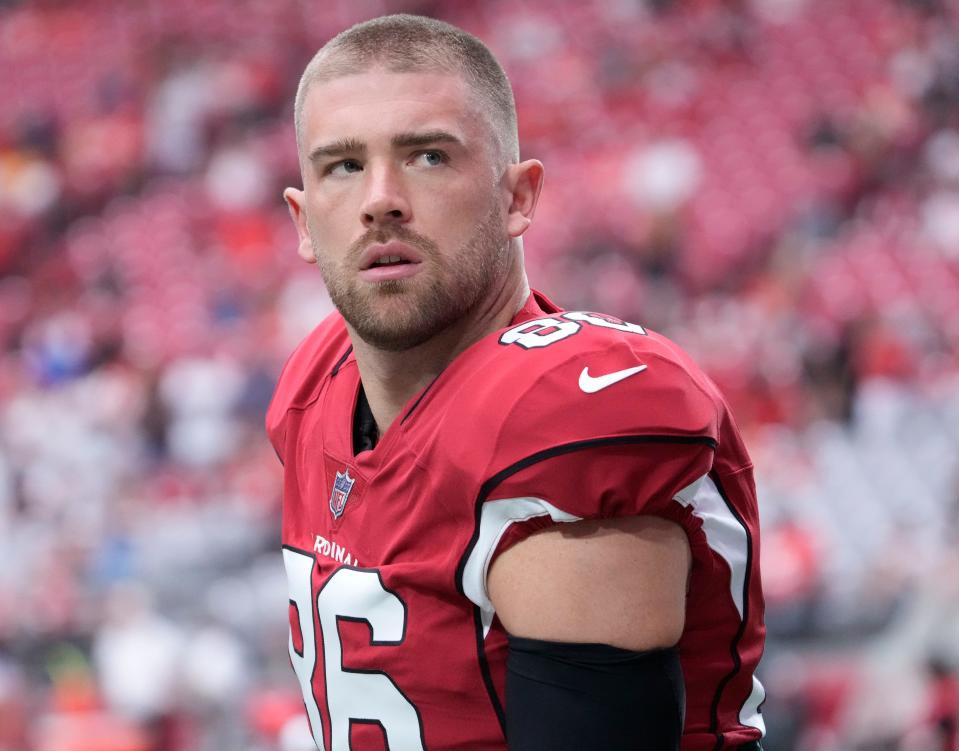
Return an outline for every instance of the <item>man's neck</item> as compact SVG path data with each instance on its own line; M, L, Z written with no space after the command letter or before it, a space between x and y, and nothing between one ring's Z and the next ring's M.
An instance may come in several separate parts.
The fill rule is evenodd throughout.
M416 347L399 352L380 350L364 341L348 326L363 387L381 436L386 431L412 397L431 383L449 364L459 354L484 336L506 326L522 307L529 295L528 283L524 274L520 282L504 285L500 292L461 321Z

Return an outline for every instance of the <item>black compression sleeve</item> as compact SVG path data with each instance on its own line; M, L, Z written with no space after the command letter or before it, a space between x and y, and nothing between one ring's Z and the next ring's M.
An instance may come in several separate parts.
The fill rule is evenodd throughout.
M678 650L674 648L644 652L634 652L600 644L575 644L543 641L510 636L507 661L506 706L508 751L580 751L584 749L678 751L684 722L685 691Z

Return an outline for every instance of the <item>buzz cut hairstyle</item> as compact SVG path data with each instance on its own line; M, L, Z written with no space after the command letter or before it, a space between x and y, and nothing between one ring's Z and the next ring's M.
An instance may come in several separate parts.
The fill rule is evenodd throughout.
M303 148L303 110L306 97L313 84L352 74L361 73L379 65L391 72L410 72L433 71L461 75L485 106L497 143L503 156L510 162L519 162L519 152L516 111L512 88L504 70L488 48L476 37L448 23L431 18L407 14L397 14L372 19L350 27L327 42L308 63L300 80L295 99L294 119L297 139L301 152Z

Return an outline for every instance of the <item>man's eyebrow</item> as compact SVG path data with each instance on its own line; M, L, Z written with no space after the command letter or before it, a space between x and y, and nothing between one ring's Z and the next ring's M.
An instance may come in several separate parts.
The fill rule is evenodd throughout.
M309 161L314 162L322 158L341 156L347 154L355 154L365 152L366 147L365 144L353 138L346 138L320 145L312 149L308 157Z
M438 130L431 131L401 133L392 137L391 142L392 146L402 148L427 146L432 144L443 143L449 143L458 145L462 145L462 140L458 137L446 131Z

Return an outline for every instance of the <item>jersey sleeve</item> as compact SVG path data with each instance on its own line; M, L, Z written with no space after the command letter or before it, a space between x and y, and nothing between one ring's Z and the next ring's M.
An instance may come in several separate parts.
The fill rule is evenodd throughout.
M674 520L688 530L695 523L688 508L672 500L709 473L713 466L723 405L710 382L681 351L661 336L591 332L592 338L542 358L532 351L511 353L518 370L510 380L515 390L498 428L485 481L477 496L475 535L461 567L464 592L491 618L492 612L485 586L487 569L497 555L542 527L582 520L649 514ZM510 389L500 378L496 388L501 402ZM634 371L618 380L608 376Z
M543 356L533 351L511 351L509 366L491 385L486 400L506 405L499 411L492 405L484 412L495 440L487 469L488 499L541 494L558 502L565 511L583 518L639 513L664 496L670 496L707 469L717 443L724 407L711 383L677 346L657 335L586 330L579 345Z

